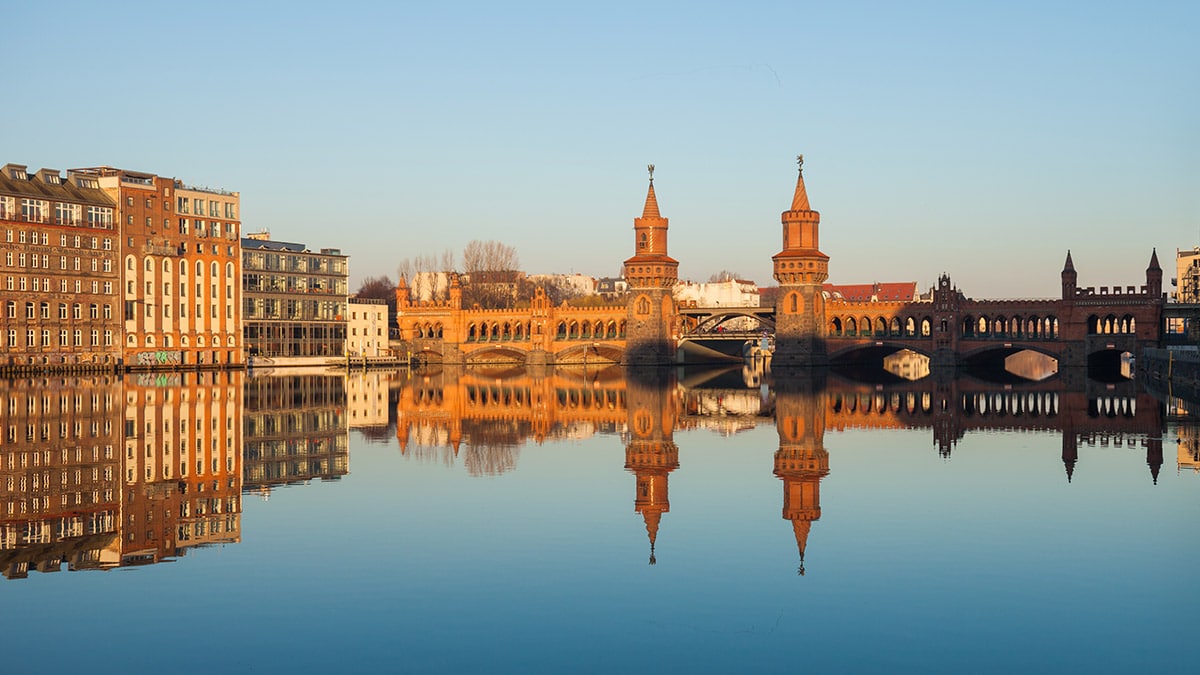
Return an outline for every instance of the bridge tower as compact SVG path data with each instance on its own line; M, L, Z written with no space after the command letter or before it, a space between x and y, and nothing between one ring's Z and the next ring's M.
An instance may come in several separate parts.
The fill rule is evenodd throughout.
M635 241L635 254L624 262L624 275L629 288L628 312L624 363L628 365L661 365L673 363L675 344L674 330L677 319L677 308L672 293L678 279L678 262L668 255L667 242L668 220L660 215L653 182L654 164L647 166L650 174L648 191L642 216L634 219Z
M823 381L817 378L789 378L775 382L776 403L775 418L780 445L774 457L774 475L783 480L784 488L782 517L792 523L800 560L798 572L801 576L805 573L804 562L808 536L813 522L820 518L820 482L829 472L829 455L823 444L826 399L823 390Z
M802 171L803 155L798 158L799 171L791 209L782 213L783 237L782 251L773 256L774 276L780 287L776 308L776 346L772 361L773 367L788 367L822 365L826 362L825 335L825 308L822 286L828 275L828 256L820 251L818 242L820 214L810 208Z
M627 400L628 432L625 469L636 475L635 511L643 516L650 545L649 564L656 564L655 545L662 514L669 512L668 481L669 474L679 467L679 450L673 439L673 428L678 413L667 373L655 370L628 378Z

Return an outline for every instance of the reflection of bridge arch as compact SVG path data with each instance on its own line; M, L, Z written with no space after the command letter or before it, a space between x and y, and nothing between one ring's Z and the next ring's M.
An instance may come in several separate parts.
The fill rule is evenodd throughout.
M1002 359L1023 351L1032 351L1056 359L1061 356L1061 346L1036 342L1022 342L1015 341L1002 343L987 343L969 348L963 351L961 355L962 361L969 364L985 360L990 357Z
M928 341L870 340L857 340L847 344L841 341L830 343L829 359L834 363L854 361L853 357L880 359L900 351L907 350L926 356L931 356Z

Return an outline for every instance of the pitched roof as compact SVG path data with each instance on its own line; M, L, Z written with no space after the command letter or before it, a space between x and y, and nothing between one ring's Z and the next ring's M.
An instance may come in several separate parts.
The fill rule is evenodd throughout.
M829 284L823 284L823 290L832 296L853 302L890 301L910 301L918 299L917 282L879 282L871 284L849 284L845 285Z

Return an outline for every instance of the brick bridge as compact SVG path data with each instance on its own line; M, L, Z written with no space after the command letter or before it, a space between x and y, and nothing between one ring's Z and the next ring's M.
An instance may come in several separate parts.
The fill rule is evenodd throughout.
M995 364L1014 353L1029 349L1056 358L1060 366L1115 365L1123 353L1140 355L1143 348L1162 344L1165 299L1157 254L1152 252L1144 286L1078 288L1076 271L1069 251L1061 273L1062 295L1054 299L979 300L966 297L945 274L922 301L850 301L822 291L828 257L817 249L818 212L810 210L803 175L799 176L791 210L783 212L783 251L773 256L780 297L775 307L682 307L670 296L678 263L666 254L667 219L660 216L652 176L642 217L635 219L634 256L624 262L630 289L626 301L609 306L585 307L551 304L542 289L512 309L463 308L460 280L452 274L447 300L421 301L413 298L403 279L396 290L399 331L409 357L425 362L558 364L637 363L660 365L719 359L720 351L740 357L741 346L765 334L773 337L775 367L874 362L903 348L928 356L935 367ZM756 328L746 330L747 317Z

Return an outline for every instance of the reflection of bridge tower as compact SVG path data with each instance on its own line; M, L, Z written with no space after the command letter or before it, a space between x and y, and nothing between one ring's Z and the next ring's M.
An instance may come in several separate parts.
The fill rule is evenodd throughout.
M822 285L828 276L828 256L819 250L818 234L820 217L818 212L810 209L802 172L803 157L799 156L800 169L791 209L782 213L783 235L783 250L774 256L774 277L780 284L776 307L776 345L773 361L774 366L805 366L822 364L825 360L825 310Z
M667 382L656 373L652 373L653 379L638 381L636 376L629 378L627 395L628 433L625 468L636 475L637 484L634 510L643 515L650 544L650 564L655 564L655 546L661 515L669 510L668 487L668 474L679 466L678 449L673 440L673 430L677 414L673 396Z
M653 183L653 165L649 165L650 181L642 217L634 219L635 239L635 255L624 262L624 275L629 287L625 361L629 364L662 364L672 362L674 355L674 332L677 312L672 290L678 279L678 262L668 255L667 242L668 220L660 215Z
M808 536L812 522L820 518L820 482L829 472L829 456L823 444L825 425L825 405L822 382L814 379L790 378L786 381L776 383L776 425L780 444L775 456L774 474L784 481L783 518L792 521L800 558L799 574L805 574L804 559Z

